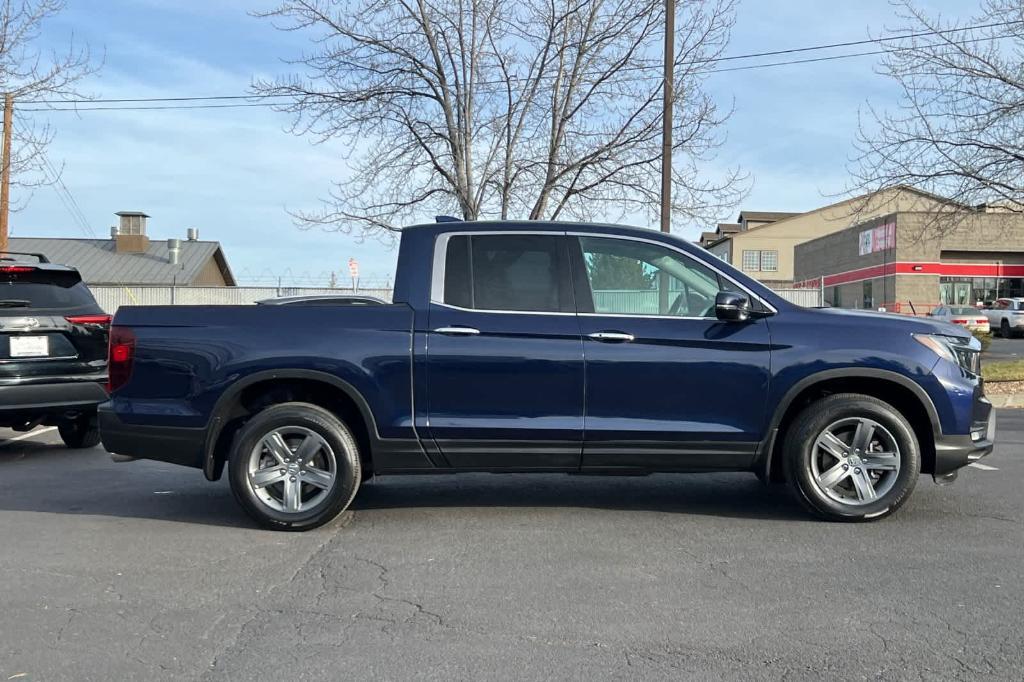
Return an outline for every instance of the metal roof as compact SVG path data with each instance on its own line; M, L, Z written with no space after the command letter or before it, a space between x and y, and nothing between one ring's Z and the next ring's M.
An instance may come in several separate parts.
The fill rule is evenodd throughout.
M189 285L212 259L216 259L229 285L234 285L235 281L218 242L181 240L179 264L168 263L167 241L151 239L147 251L139 253L117 253L114 239L9 238L10 248L14 251L43 253L51 262L68 265L77 268L86 284L102 284Z

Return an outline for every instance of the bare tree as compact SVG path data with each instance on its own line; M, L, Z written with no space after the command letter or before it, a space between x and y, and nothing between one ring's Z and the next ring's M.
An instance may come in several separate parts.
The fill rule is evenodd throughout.
M664 0L286 0L276 9L261 14L282 30L311 32L315 48L292 62L303 74L254 84L257 94L282 98L281 108L294 114L293 131L319 140L342 139L350 147L351 176L335 184L321 211L298 215L302 223L377 235L434 212L456 212L464 218L583 218L645 211L655 215L658 206L661 112L660 56ZM736 169L714 180L701 172L722 141L721 129L730 112L720 112L702 86L713 61L726 46L734 15L733 0L694 0L681 4L681 35L677 37L674 212L679 217L712 220L739 201L747 189L746 176Z
M909 185L951 200L939 208L929 225L939 231L953 227L964 214L958 207L995 203L1010 211L1024 210L1024 4L1019 0L986 0L976 17L959 22L929 17L910 0L899 0L898 13L905 24L897 33L917 35L887 43L880 71L894 80L901 92L899 107L885 113L869 107L861 119L856 155L850 165L857 193Z
M97 70L88 48L71 43L65 52L45 52L36 45L44 24L64 9L65 0L0 0L0 93L13 95L16 105L38 101L55 101L80 99L85 96L76 88L81 80ZM54 136L50 126L16 121L12 131L11 184L29 190L47 182L54 182L59 169L46 166L45 149Z

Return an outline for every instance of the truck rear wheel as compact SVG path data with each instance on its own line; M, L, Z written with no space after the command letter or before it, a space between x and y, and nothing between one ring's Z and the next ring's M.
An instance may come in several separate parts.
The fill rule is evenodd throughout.
M910 496L920 474L920 451L918 441L909 423L894 407L876 398L858 394L836 394L814 402L800 413L789 429L784 448L784 467L788 484L799 501L817 516L836 521L861 521L881 518L895 512Z
M242 427L235 438L228 462L229 481L235 498L249 515L264 527L277 530L302 531L320 526L332 520L348 507L357 492L362 476L357 442L348 427L329 411L313 404L293 402L279 404L261 411Z

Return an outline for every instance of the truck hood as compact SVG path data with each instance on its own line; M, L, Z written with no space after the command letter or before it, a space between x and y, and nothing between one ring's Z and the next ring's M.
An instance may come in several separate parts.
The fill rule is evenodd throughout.
M866 325L878 325L890 329L898 328L912 333L937 334L956 337L968 338L972 335L962 327L939 320L866 310L861 310L838 308L814 308L811 312L835 319L847 318L852 324L859 318Z

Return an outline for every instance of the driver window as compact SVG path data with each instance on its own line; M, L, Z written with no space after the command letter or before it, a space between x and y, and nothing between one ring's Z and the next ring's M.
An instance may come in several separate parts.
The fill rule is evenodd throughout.
M718 275L711 269L670 249L655 244L615 238L593 237L579 237L587 279L592 292L594 312L600 314L654 315L703 318L714 316L715 296L722 290Z

